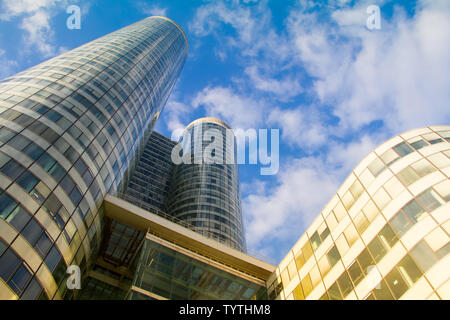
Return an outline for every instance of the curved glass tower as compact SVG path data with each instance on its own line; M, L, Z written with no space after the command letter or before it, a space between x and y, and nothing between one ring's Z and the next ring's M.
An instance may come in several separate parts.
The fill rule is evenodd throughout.
M450 299L450 126L432 126L405 132L388 140L364 158L348 177L330 201L282 261L267 283L269 298L321 300L361 299L380 300L403 299Z
M0 84L0 299L12 298L31 299L41 298L62 299L67 292L64 278L68 266L77 265L84 271L89 265L102 237L102 202L105 194L120 192L140 148L145 142L174 85L187 57L188 47L186 36L179 26L167 18L151 17L98 39L4 80Z
M223 122L214 118L202 118L196 120L186 127L182 140L183 148L183 163L174 167L171 182L171 189L169 193L168 213L195 226L197 231L209 237L213 238L241 251L245 251L245 242L243 229L238 171L237 165L235 161L236 146L233 131Z

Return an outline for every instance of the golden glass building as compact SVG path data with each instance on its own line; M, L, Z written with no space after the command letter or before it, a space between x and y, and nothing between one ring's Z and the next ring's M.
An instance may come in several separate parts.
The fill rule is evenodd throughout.
M450 126L432 126L406 132L385 142L362 160L345 181L330 201L285 257L266 283L270 299L322 300L365 299L450 299L450 246L449 242L450 224Z

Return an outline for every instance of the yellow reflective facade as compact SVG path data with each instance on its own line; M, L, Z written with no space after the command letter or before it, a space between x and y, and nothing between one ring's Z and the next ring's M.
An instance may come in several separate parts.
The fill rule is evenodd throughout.
M338 191L285 257L267 282L268 294L271 299L321 300L364 299L450 299L450 246L449 242L450 226L450 126L433 126L406 132L387 141L365 157L344 182Z

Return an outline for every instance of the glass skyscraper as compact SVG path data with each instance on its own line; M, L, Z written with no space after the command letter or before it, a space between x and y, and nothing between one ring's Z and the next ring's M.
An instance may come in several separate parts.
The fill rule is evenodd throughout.
M58 299L71 294L63 280L68 266L79 265L82 271L87 269L102 240L103 199L105 194L122 192L135 166L136 155L140 154L187 58L188 46L185 34L177 24L167 18L150 17L91 42L6 79L0 81L0 298L34 299L39 298Z
M231 128L222 121L214 118L202 118L196 120L187 126L182 141L184 162L174 167L168 204L168 213L195 226L197 231L239 250L245 251L245 243L241 207L241 202L238 171L236 161L236 144Z

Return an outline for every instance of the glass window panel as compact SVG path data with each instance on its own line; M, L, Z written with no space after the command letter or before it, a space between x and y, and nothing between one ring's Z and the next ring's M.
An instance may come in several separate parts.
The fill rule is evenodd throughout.
M388 166L392 164L397 160L399 159L399 155L392 149L390 149L388 150L379 157L388 165Z
M5 143L15 135L16 135L16 133L4 127L0 129L0 141Z
M325 277L328 272L330 271L331 267L328 260L326 256L324 255L318 262L320 273L321 271L322 277Z
M42 288L38 281L36 279L32 279L30 283L21 297L21 300L33 300L37 299L41 292L42 292Z
M353 290L353 286L349 276L348 275L346 271L344 271L337 281L341 290L342 294L344 298Z
M0 168L2 168L11 158L3 153L1 151L0 153Z
M423 140L418 140L418 141L410 143L412 147L413 147L417 150L418 150L428 145L428 143L427 143Z
M370 165L368 167L369 171L376 177L383 171L387 168L386 167L382 161L378 158L376 158L376 159L372 161Z
M366 230L369 225L369 221L368 220L362 212L360 212L354 219L354 223L356 228L359 233L360 234L361 234Z
M367 268L375 264L372 258L369 253L367 248L365 249L364 249L358 257L357 260L364 274L367 274Z
M7 220L16 230L20 232L27 223L31 218L31 215L24 209L19 205L16 208L9 216Z
M307 297L309 295L313 288L311 280L309 273L301 282L305 297Z
M363 193L364 189L360 182L357 180L356 180L349 189L351 193L355 199L359 199L357 198Z
M417 196L417 201L424 207L426 211L431 212L437 208L444 204L443 202L436 193L431 189L429 189Z
M404 187L398 179L394 176L387 182L384 185L385 190L386 190L392 199L394 199L405 189Z
M345 208L348 210L352 207L355 202L355 200L350 191L347 191L342 198L342 202L343 202Z
M3 242L0 238L0 258L1 256L4 252L5 252L8 247L5 242Z
M343 298L339 289L337 282L335 282L327 291L329 299L332 300L342 300Z
M14 275L8 283L15 292L19 295L22 293L32 276L32 274L28 267L24 264L22 264L15 273Z
M327 226L328 224L329 229L334 230L334 229L338 224L338 223L333 212L329 212L331 213L327 216L326 220ZM450 195L450 190L449 193Z
M389 222L389 223L394 231L397 233L398 237L400 237L406 233L412 226L413 225L411 221L407 218L405 216L402 211L399 211Z
M406 168L402 170L397 174L397 178L406 186L408 186L410 185L419 179L420 177L412 168L408 167L406 167Z
M311 244L311 246L314 251L320 246L321 242L320 238L317 231L312 235L312 236L310 240Z
M334 213L336 217L338 222L339 222L346 216L347 212L341 202L339 202L335 207L333 210Z
M376 218L379 213L379 211L372 200L369 200L367 204L364 206L363 211L368 220L371 222Z
M293 290L294 299L297 300L304 300L305 296L304 297L303 291L301 285L301 283L299 283L297 287Z
M422 177L423 177L437 170L436 169L431 163L430 163L425 159L421 159L423 160L418 161L411 165L412 169L414 169L419 176Z
M430 161L437 167L441 169L443 169L449 166L450 166L450 160L447 156L442 153L437 153L433 155L428 157L429 161Z
M394 245L398 240L398 239L395 233L392 229L389 224L386 224L383 228L379 233L378 235L385 246L387 248L392 248Z
M2 256L0 258L0 276L6 283L21 263L22 260L16 255L12 249L8 249L8 250L4 252Z
M57 246L53 246L46 258L45 261L46 265L52 273L61 258L61 255L56 247Z
M19 134L14 137L14 138L10 140L8 144L12 146L16 149L18 150L22 150L26 147L27 147L30 142L31 141Z
M387 251L378 237L375 237L368 246L368 248L373 257L376 262L378 262L383 258Z
M390 196L387 194L383 187L380 187L377 191L373 196L373 200L380 210L383 210L385 207L391 200Z
M281 274L281 279L283 283L284 287L286 287L289 283L290 281L288 271L286 267Z
M56 161L50 156L46 153L45 153L41 155L41 156L37 161L38 163L44 170L49 171L51 167L55 164Z
M348 270L350 276L355 286L357 286L359 282L363 279L364 275L357 261L355 261L350 267Z
M301 268L305 263L306 262L303 255L302 251L300 250L295 257L295 261L297 266L297 269L300 270Z
M424 209L414 200L413 200L408 203L408 204L404 206L402 210L413 222L417 222L423 218L425 213Z
M9 162L2 167L0 171L7 176L12 180L16 180L18 176L20 176L23 172L25 169L24 167L15 161L14 160L10 160Z
M401 157L403 157L413 152L414 152L414 148L413 150L406 142L402 142L393 148Z
M359 236L353 224L351 224L344 230L344 234L350 247L358 240Z
M318 299L321 300L330 300L327 292L326 292Z
M26 227L22 230L21 234L25 237L30 244L32 246L36 245L35 244L41 236L43 232L43 228L39 225L40 224L33 219L31 220L30 220Z
M394 299L389 289L387 284L386 284L385 280L383 280L379 283L381 284L371 292L375 295L375 296L377 300L392 300Z
M309 242L306 242L304 246L302 247L302 251L306 262L307 260L308 262L308 260L312 255L313 252L311 246Z
M339 261L341 257L336 247L337 246L334 246L328 251L327 256L330 262L330 264L332 267Z
M36 250L42 258L45 258L46 255L52 245L52 242L47 234L44 232L41 236L40 238L35 245L35 248Z
M437 249L436 254L439 258L440 259L444 258L446 255L450 253L450 242L448 243L438 250Z
M349 247L349 246L346 239L344 234L341 234L338 238L335 243L341 256L344 256L347 251L348 251Z
M34 175L27 171L25 171L16 181L17 185L18 184L28 193L36 186L39 181Z
M409 286L411 286L422 276L422 272L421 271L413 260L409 255L407 255L399 262L398 267L399 271L401 272L407 282L408 282Z
M17 204L17 202L13 200L10 196L5 193L1 193L3 194L0 194L0 216L1 218L6 219L16 206Z
M313 288L317 286L317 285L321 280L321 278L318 266L314 266L310 272L310 276Z
M398 268L394 268L386 277L385 279L395 298L398 299L406 292L409 288L408 284L405 281L400 273L397 269Z
M295 261L293 260L289 263L288 268L289 276L291 280L294 278L297 273L297 270L295 265Z
M437 258L430 248L429 247L425 242L426 241L422 240L410 251L411 258L412 257L416 263L421 269L424 273L425 272L432 266L437 262Z

